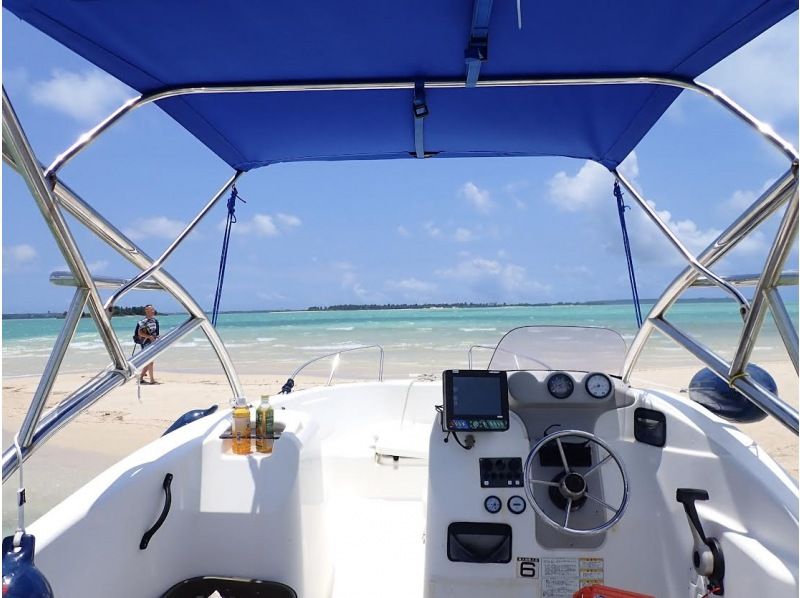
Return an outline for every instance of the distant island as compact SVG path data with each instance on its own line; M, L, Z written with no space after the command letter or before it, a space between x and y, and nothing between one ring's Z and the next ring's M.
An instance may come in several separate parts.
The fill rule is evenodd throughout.
M326 306L316 306L308 307L306 311L347 311L370 310L385 310L462 308L466 309L477 308L527 307L578 306L605 305L632 305L632 299L618 299L616 300L599 300L578 302L574 301L569 301L534 303L474 303L470 302L448 303L396 304L345 304ZM709 303L725 301L725 298L688 298L678 300L682 303ZM641 299L640 304L654 304L657 299Z
M8 314L3 314L1 318L10 320L23 319L55 318L62 319L66 317L67 312L28 313ZM126 307L112 306L112 317L119 316L144 315L145 306L138 306ZM84 318L90 318L89 312L84 312L81 317ZM167 314L158 314L162 316Z
M222 311L221 314L262 313L278 313L300 311L318 312L333 311L438 309L457 308L466 309L485 308L574 306L609 305L631 305L632 301L628 299L617 299L616 300L570 301L531 303L499 303L495 302L483 303L464 302L450 303L432 303L410 304L403 303L375 304L339 304L327 306L312 306L305 309L235 310ZM66 312L47 312L45 313L21 313L3 314L2 318L7 320L47 318L62 318L66 317ZM113 306L112 316L144 315L144 306L124 307ZM717 303L728 300L725 298L683 298L678 300L679 303ZM642 299L641 304L646 305L655 303L656 299ZM171 314L159 311L158 316L166 316ZM82 317L89 317L89 313L84 313Z

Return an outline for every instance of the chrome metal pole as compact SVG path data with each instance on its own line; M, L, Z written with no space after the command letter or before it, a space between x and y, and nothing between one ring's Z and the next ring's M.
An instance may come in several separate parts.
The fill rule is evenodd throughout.
M69 422L108 393L126 382L126 377L118 370L107 370L77 390L42 417L34 432L30 444L22 450L24 461L54 434ZM200 320L192 317L151 344L131 359L133 367L140 368L152 361L177 341L196 330L201 324ZM3 482L17 469L18 465L16 452L13 446L3 451Z
M299 366L290 374L289 378L292 379L296 378L299 373L308 366L321 360L348 352L377 348L379 351L379 373L378 380L383 382L383 374L384 352L382 345L377 344L373 345L366 345L349 348L315 357L305 362Z
M141 269L147 269L154 261L148 255L79 197L70 189L59 182L56 186L56 194L67 211L129 261ZM162 268L153 272L151 277L167 291L194 317L203 321L202 329L217 357L229 383L234 398L244 396L244 391L230 355L215 328L207 321L205 313L186 289L165 270Z
M275 93L331 91L408 90L414 88L415 81L396 80L392 81L342 81L290 83L189 85L159 90L130 99L92 129L85 133L53 161L44 174L51 176L125 115L144 105L166 99L185 95L235 93ZM719 90L703 83L681 78L645 75L637 77L600 77L596 76L554 77L524 77L479 80L476 86L485 88L506 87L608 85L657 85L690 90L713 99L757 131L791 161L798 161L798 151L768 125L757 119ZM453 89L466 87L464 79L432 79L424 83L427 89Z
M77 288L67 313L61 330L56 340L34 395L19 431L19 442L23 448L29 444L35 427L38 422L51 391L62 362L84 310L89 291L84 288Z
M104 310L100 296L92 280L91 275L65 220L57 205L51 188L44 179L42 172L4 88L3 87L2 124L3 141L7 143L21 174L70 269L82 286L88 290L87 299L90 311L97 325L98 331L115 367L124 372L128 372L128 365L124 353L111 325L110 319Z
M794 324L777 289L773 288L766 291L768 301L774 320L796 372L798 372L798 334Z
M644 211L649 218L660 230L689 263L692 267L700 272L734 297L740 305L743 316L749 308L749 303L740 291L732 284L714 273L705 266L692 254L659 216L655 210L624 176L617 170L611 171Z
M737 286L756 286L760 280L761 274L748 274L744 275L732 275L723 277L725 280ZM800 281L800 273L797 271L785 271L781 273L776 281L776 286L797 286ZM703 277L695 279L691 286L696 287L711 287L716 286L713 282Z
M483 345L478 344L476 345L471 345L468 351L468 369L473 369L473 352L475 348L484 349L495 351L497 346L493 346Z
M797 189L790 200L770 249L758 284L755 290L751 307L744 324L736 351L730 366L729 376L732 378L744 372L761 329L768 305L766 292L774 287L796 238L798 230L798 194Z
M151 265L116 291L107 301L105 307L108 310L126 293L157 271L165 261L177 248L181 243L234 184L243 173L237 170L234 174L201 210L168 247Z
M201 328L215 353L225 374L233 395L232 398L236 399L240 397L244 397L245 393L237 372L229 353L217 331L208 319L204 315Z
M140 248L74 192L71 188L59 180L55 180L54 193L61 206L92 232L127 260L141 269L146 269L153 263L152 259ZM207 317L205 313L185 288L162 268L152 273L152 279L168 292L194 317L203 320ZM242 386L230 356L217 332L210 324L201 326L216 354L225 373L234 397L244 396ZM5 143L3 143L3 159L13 168L19 172L19 168Z
M741 393L752 402L767 413L773 416L796 435L800 429L798 412L761 385L746 376L739 377L730 382L728 378L729 365L717 355L684 333L662 318L656 318L651 321L656 329L681 346L688 350L714 373Z
M697 257L705 266L711 266L724 256L744 238L780 208L789 198L796 183L796 170L791 168L767 190L724 231ZM651 309L641 328L632 342L625 359L622 372L622 380L627 383L643 349L653 330L651 320L661 316L670 308L685 290L689 288L700 275L692 266L687 266L670 284Z

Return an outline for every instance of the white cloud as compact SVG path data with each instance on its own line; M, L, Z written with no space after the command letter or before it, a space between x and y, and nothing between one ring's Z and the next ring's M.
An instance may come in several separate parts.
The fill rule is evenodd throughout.
M773 184L773 180L767 180L758 191L752 190L737 190L719 206L719 211L721 215L731 219L737 217L757 199L762 194Z
M52 70L50 79L31 83L29 92L34 103L54 109L82 122L95 122L106 116L134 94L129 88L117 80L98 70L91 70L80 73L59 69Z
M519 297L524 293L549 291L550 287L529 279L525 268L512 263L478 257L465 256L455 266L437 271L437 276L464 283L485 295L491 295L498 296L497 289L502 290L504 295Z
M553 176L548 183L548 198L561 209L572 212L580 211L593 206L609 196L611 176L605 167L593 161L586 161L581 167L577 174L573 176L568 175L565 171L560 171Z
M413 277L409 278L397 281L391 280L387 281L386 285L389 289L413 293L433 293L438 287L433 283L426 282Z
M491 198L489 191L478 187L478 186L471 182L467 182L461 188L460 193L472 206L476 210L483 213L487 213L493 209L495 205Z
M798 19L793 15L772 28L703 74L701 80L718 87L759 118L776 123L794 124L792 131L796 126L798 111Z
M35 248L28 244L20 244L3 247L3 264L4 268L12 269L16 267L29 265L35 260L38 254Z
M557 172L548 182L548 198L560 208L570 212L581 211L612 200L613 176L604 166L592 161L585 161L577 173L572 177L564 171ZM633 152L620 164L619 171L633 182L637 178L639 173L637 153Z
M100 273L106 269L108 265L108 260L98 260L97 261L91 262L87 264L89 270L93 273Z
M278 234L278 229L274 222L273 218L269 215L260 213L254 215L250 222L237 223L234 228L238 229L237 232L248 234L252 233L261 236L274 236Z
M299 217L290 214L278 213L277 216L278 221L285 227L292 228L300 226L302 223Z
M409 230L405 227L401 225L396 228L396 230L397 234L403 237L409 237L411 234Z
M264 237L269 237L276 236L289 230L300 226L303 222L296 216L283 213L279 213L274 216L269 214L257 213L249 219L240 219L232 226L232 232L238 235L252 235ZM218 225L218 230L225 230L226 220L221 220Z
M124 230L125 234L134 240L138 240L150 237L162 238L171 240L175 239L186 226L185 222L163 216L156 216L148 218L139 219L134 222L133 226Z
M441 229L436 226L434 222L430 221L423 224L424 229L431 238L439 238L443 235Z
M454 235L454 239L459 242L469 242L474 240L474 236L471 230L464 228L456 228Z
M341 288L350 292L353 296L359 300L366 301L371 295L360 282L356 267L351 263L342 261L332 263L333 269L339 272L339 280Z

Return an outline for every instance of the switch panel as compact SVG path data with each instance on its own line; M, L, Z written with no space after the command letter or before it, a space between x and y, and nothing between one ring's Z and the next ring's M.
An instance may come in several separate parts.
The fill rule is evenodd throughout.
M523 484L523 479L522 462L521 458L515 457L513 458L483 458L479 459L480 471L480 485L484 488L520 488Z

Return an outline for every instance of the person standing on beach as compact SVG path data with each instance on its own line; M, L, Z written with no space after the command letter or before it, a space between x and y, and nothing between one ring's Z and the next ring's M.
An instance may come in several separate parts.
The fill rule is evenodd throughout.
M137 327L137 334L141 341L142 348L146 347L157 340L160 332L158 319L155 317L156 311L152 304L145 305L145 319L139 321ZM154 373L154 362L151 362L143 368L139 381L144 382L145 377L149 371L150 380L149 384L155 384Z

